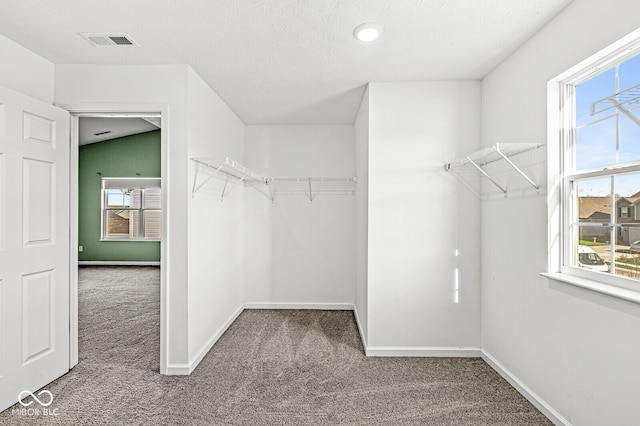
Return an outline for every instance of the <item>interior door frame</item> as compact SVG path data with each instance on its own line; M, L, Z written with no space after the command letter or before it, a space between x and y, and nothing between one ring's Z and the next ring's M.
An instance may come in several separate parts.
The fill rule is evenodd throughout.
M167 104L93 103L80 103L78 104L56 104L61 108L67 110L70 114L70 237L70 350L69 369L73 368L79 362L78 349L78 210L78 189L79 179L78 175L79 157L79 119L83 117L139 117L160 116L162 121L161 140L161 185L163 190L161 195L162 207L162 228L160 270L160 373L166 375L167 369L168 337L167 333L168 327L167 291L168 287L167 276L169 236L168 192L168 151L169 133L168 129L169 117Z

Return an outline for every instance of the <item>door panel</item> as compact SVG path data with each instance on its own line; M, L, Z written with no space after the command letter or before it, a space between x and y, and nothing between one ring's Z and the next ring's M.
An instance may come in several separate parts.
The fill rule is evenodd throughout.
M42 117L36 116L27 112L23 112L23 120L24 126L23 137L25 142L38 142L55 147L55 121Z
M66 111L5 88L0 88L0 411L15 404L21 391L36 391L67 372L69 368L69 117Z
M29 159L23 159L23 240L25 246L37 244L50 244L54 242L52 225L55 223L54 212L54 197L55 165L51 163Z
M53 271L45 271L24 276L22 284L22 322L23 326L22 359L23 366L44 356L53 350L55 336L52 335L52 331L55 327L55 319L52 292L55 279Z

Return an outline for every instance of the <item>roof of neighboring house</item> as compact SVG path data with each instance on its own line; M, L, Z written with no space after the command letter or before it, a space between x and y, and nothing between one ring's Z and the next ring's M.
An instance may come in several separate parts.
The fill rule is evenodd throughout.
M611 197L607 196L598 196L594 197L586 196L578 197L579 203L579 219L594 219L598 220L607 219L610 217L611 209ZM640 191L630 196L622 197L617 197L616 203L630 205L635 205L640 204Z
M640 191L630 196L623 197L623 199L627 200L632 204L638 204L638 200L640 200Z
M611 211L611 197L605 197L578 197L578 203L579 219L597 219L603 218L602 214L609 216Z

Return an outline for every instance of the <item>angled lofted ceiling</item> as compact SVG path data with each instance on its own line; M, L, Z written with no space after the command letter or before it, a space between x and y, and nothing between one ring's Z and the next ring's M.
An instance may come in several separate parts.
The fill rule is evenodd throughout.
M76 0L1 0L0 5L0 33L55 63L124 64L154 64L189 63L246 124L284 124L353 123L366 83L372 81L412 81L446 79L480 79L568 4L571 0L168 0L120 0L98 1ZM140 46L94 47L78 34L84 32L126 33ZM384 31L379 41L365 45L351 35L356 26L369 20L383 25Z
M81 117L79 124L79 132L78 137L80 145L84 145L113 139L160 129L160 124L159 119L152 119L121 117Z

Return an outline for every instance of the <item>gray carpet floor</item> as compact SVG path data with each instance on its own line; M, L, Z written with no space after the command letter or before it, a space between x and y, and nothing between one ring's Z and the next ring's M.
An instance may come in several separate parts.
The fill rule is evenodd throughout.
M495 425L546 425L551 423L481 359L435 358L365 358L352 312L345 311L245 310L232 325L190 376L159 376L159 269L151 267L90 267L80 269L79 302L79 364L67 374L46 387L55 397L50 409L57 409L58 416L15 416L9 409L0 414L0 424L105 425Z

